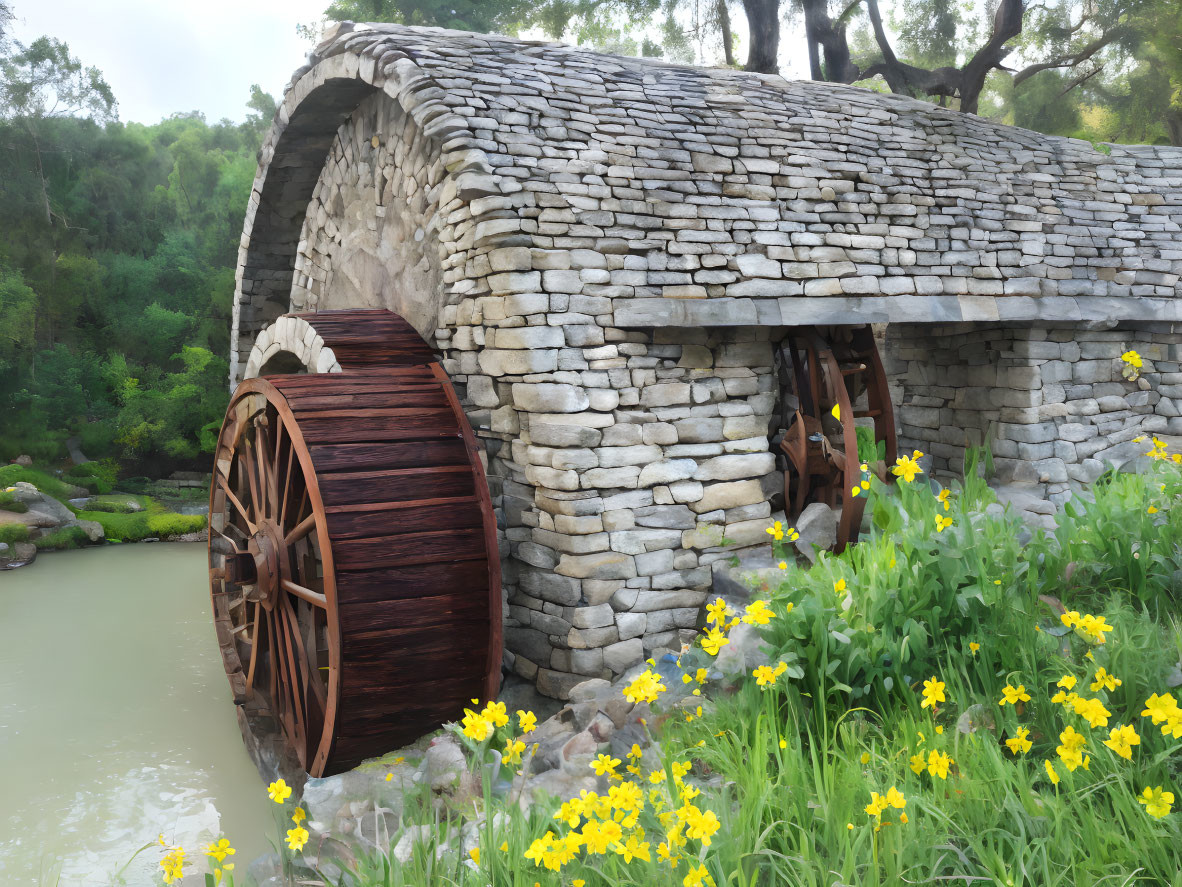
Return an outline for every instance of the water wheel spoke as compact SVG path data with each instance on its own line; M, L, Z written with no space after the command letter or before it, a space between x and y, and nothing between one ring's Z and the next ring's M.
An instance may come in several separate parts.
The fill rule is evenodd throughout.
M255 603L253 625L251 633L251 653L246 678L247 695L254 694L254 681L258 664L261 657L261 651L262 645L260 635L262 626L261 617L262 606Z
M257 526L252 520L246 508L230 488L227 479L220 474L216 474L216 480L228 499L252 533L257 532Z
M295 447L289 442L286 464L286 469L284 475L278 514L278 518L281 524L284 522L288 504L288 499L291 488L292 480L292 473L295 454Z
M297 525L285 536L284 543L287 546L291 546L303 538L316 527L316 514L310 514Z
M288 579L283 579L280 584L283 589L296 597L322 609L327 609L327 599L324 595Z
M315 667L315 663L309 661L304 640L299 624L299 618L293 610L291 602L288 598L284 597L280 606L286 621L286 625L295 641L296 658L305 688L305 709L306 707L306 694L310 691L316 702L322 716L327 704L326 693Z
M301 764L306 756L306 715L304 710L303 695L300 691L300 674L293 648L290 627L281 605L271 611L271 615L278 628L275 645L280 651L282 673L280 677L280 692L284 694L284 702L291 715L293 731L291 735L300 753Z
M244 447L247 451L242 461L245 466L248 480L250 496L250 503L256 523L266 517L259 508L263 501L260 482L257 472L257 445L249 438L244 438Z

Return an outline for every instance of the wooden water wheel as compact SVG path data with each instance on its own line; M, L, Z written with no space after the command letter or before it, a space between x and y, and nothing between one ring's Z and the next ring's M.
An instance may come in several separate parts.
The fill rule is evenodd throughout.
M798 407L786 419L787 428L780 446L787 459L785 475L785 512L793 522L810 502L821 502L840 511L835 551L856 540L866 499L851 493L864 479L857 444L856 419L871 418L876 448L881 442L886 466L896 461L897 440L888 384L870 325L795 329L781 342L789 378L788 389Z
M495 698L501 663L501 596L495 520L476 442L447 377L422 339L398 316L385 311L346 311L301 315L333 349L343 373L273 376L243 381L232 397L217 445L210 505L210 572L215 625L235 701L248 712L248 723L270 725L275 737L313 777L335 773L410 741L459 714L472 697Z

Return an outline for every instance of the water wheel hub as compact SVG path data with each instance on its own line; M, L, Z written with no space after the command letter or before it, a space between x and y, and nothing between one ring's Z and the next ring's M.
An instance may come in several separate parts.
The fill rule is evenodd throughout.
M269 611L274 607L281 591L281 581L289 576L290 571L281 528L271 521L267 520L261 523L246 546L253 559L256 573L255 592L251 597Z

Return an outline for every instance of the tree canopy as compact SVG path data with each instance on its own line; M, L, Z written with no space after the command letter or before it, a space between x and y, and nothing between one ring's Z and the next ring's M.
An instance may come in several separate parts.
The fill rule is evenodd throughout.
M24 452L46 460L62 456L66 437L77 435L90 458L118 458L139 474L203 464L227 399L229 331L238 237L255 169L255 154L277 104L257 86L250 91L246 123L209 123L199 114L177 114L153 126L119 123L116 98L99 70L81 63L64 43L46 36L25 44L4 37L6 7L0 6L0 229L0 414L0 459Z

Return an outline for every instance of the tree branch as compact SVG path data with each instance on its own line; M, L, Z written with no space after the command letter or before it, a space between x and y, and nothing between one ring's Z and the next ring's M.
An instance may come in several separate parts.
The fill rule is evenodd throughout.
M1027 66L1013 75L1013 83L1015 87L1041 71L1056 68L1073 67L1087 60L1096 53L1123 35L1127 29L1123 26L1118 26L1109 30L1074 54L1065 55L1052 60Z

